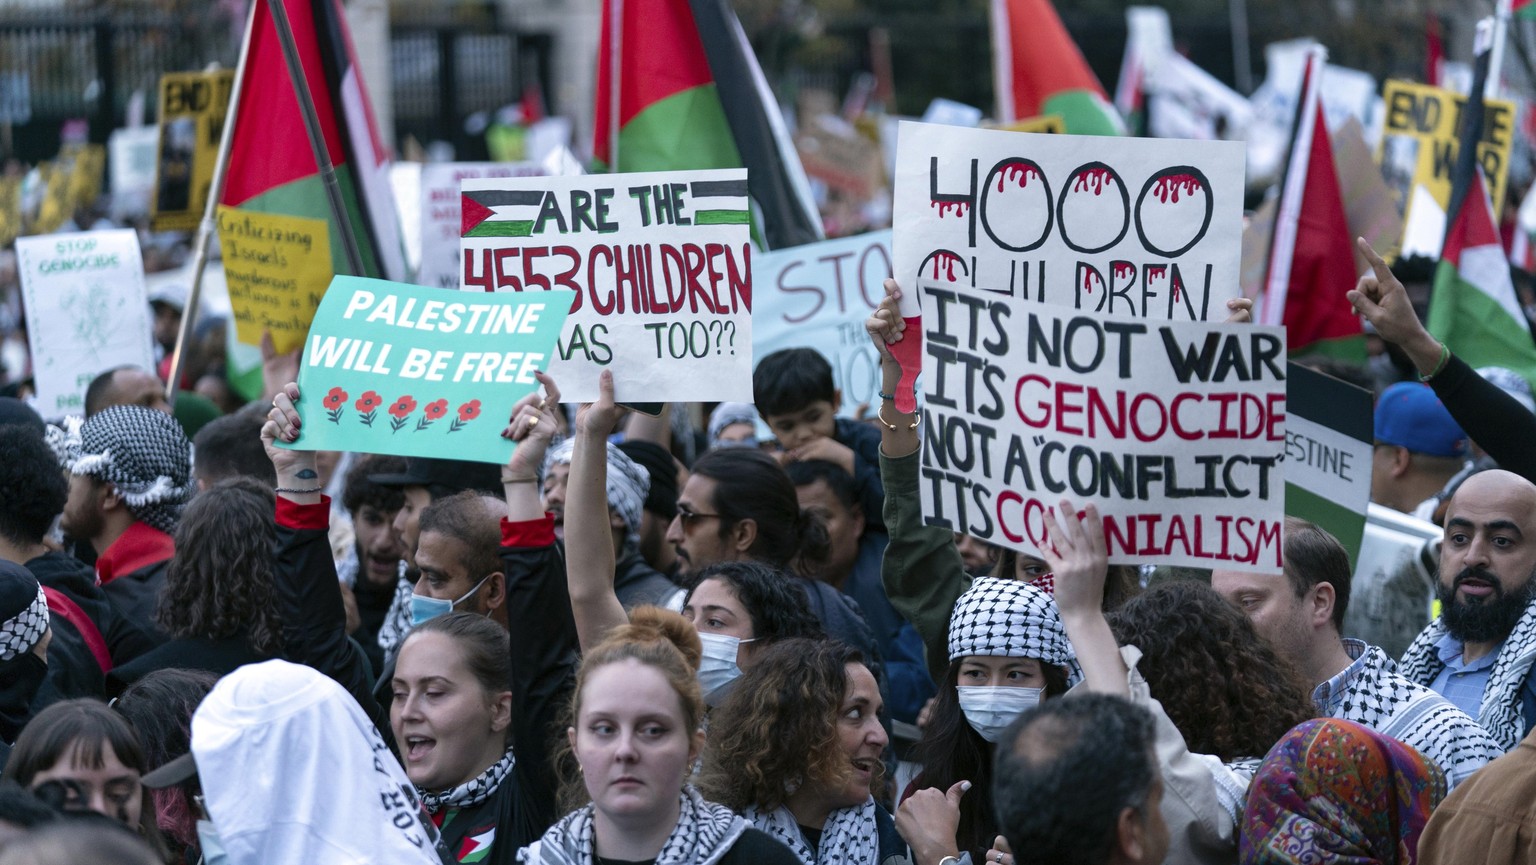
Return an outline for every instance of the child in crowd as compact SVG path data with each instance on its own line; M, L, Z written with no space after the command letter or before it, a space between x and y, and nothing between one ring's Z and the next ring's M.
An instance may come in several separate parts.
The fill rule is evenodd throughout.
M836 416L842 404L841 391L834 386L832 367L820 353L808 348L790 348L771 353L760 360L753 375L755 406L782 449L777 455L782 463L821 459L837 465L854 478L856 491L870 529L883 530L884 489L879 474L880 433L868 424Z

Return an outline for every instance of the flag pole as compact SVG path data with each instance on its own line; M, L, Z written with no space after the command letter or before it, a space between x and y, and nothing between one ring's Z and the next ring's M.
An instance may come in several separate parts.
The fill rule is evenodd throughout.
M331 161L302 63L298 52L285 6L286 0L267 0L266 5L271 11L290 77L333 218L336 222L351 274L357 276L366 276L362 258L335 172L334 166Z
M610 24L610 34L611 55L609 59L610 69L610 98L608 108L610 125L609 132L609 172L619 172L621 81L623 22L623 0L610 0L611 19Z
M1500 90L1500 78L1509 26L1512 16L1512 0L1497 0L1495 17L1493 16L1491 53L1487 80L1485 81L1483 95L1485 99L1497 98Z
M202 284L209 253L210 239L215 229L216 207L224 191L235 123L238 113L254 23L257 3L252 2L241 45L205 208L195 238L192 256L192 279L187 302L183 311L166 387L167 401L173 403L178 391L185 359L185 350L199 307Z

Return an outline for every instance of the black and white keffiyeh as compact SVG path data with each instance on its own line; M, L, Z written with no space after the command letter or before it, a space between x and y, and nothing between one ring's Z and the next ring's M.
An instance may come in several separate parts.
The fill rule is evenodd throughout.
M656 859L656 865L714 865L728 852L749 826L747 821L724 806L706 800L690 785L680 793L680 818ZM594 807L589 805L571 813L551 827L537 842L519 851L518 860L526 865L591 865L595 860Z
M879 847L879 834L876 803L872 797L859 806L833 811L824 825L817 849L812 851L793 815L785 805L767 813L749 807L744 813L745 818L754 826L788 846L805 865L878 865Z
M516 763L513 751L509 748L501 758L477 776L462 784L440 793L432 793L417 787L426 811L434 814L445 808L466 808L481 804L495 794Z
M72 474L92 476L112 485L123 498L134 517L165 533L173 532L181 512L192 493L191 478L192 446L178 422L169 414L140 406L122 405L107 408L81 423L78 418L67 418L65 428L50 427L47 438L62 466Z
M650 486L650 477L648 472L610 441L606 443L607 464L606 493L608 503L624 522L628 530L628 540L637 543L643 508ZM546 475L551 466L570 463L574 448L574 438L568 438L549 449L543 468Z
M410 598L414 591L413 582L407 577L406 562L402 561L399 566L397 582L394 597L377 634L377 642L384 655L387 663L394 660L402 643L412 630L413 625Z
M1522 739L1525 726L1522 710L1521 689L1536 660L1536 601L1529 605L1500 649L1485 689L1477 721L1505 752L1513 750ZM1398 672L1411 681L1430 687L1445 665L1438 656L1437 643L1447 632L1442 616L1431 622L1411 644L1400 662Z
M989 577L976 579L968 590L957 599L950 620L948 635L949 656L951 660L974 655L1032 658L1066 668L1069 675L1069 684L1075 684L1082 676L1052 597L1034 586L1017 580Z
M9 661L33 649L49 627L49 613L46 597L41 586L35 579L30 579L30 585L35 591L30 600L26 600L26 585L18 582L13 592L7 587L4 608L0 608L0 615L7 615L0 623L0 662ZM8 603L14 599L20 601L21 605Z

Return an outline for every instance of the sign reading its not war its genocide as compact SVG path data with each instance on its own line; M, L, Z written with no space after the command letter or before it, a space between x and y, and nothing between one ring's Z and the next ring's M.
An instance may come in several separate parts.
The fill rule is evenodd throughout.
M1405 208L1405 218L1412 222L1417 202L1426 196L1438 207L1439 215L1434 221L1443 226L1444 213L1449 207L1452 170L1456 162L1466 97L1444 89L1400 80L1387 80L1382 94L1386 110L1378 158L1383 174ZM1476 156L1487 180L1495 213L1501 213L1508 177L1515 122L1514 104L1506 100L1490 99L1484 101L1484 128Z
M447 293L443 290L350 276L337 276L324 296L306 342L299 373L301 433L292 448L455 458L504 464L515 447L500 436L517 401L539 385L533 373L546 369L575 294L564 290L484 296Z
M420 184L420 212L421 262L415 281L419 285L441 288L458 288L460 284L460 236L462 221L460 205L460 185L465 179L542 176L546 173L542 166L534 163L485 163L429 163L422 166Z
M1373 395L1367 390L1294 363L1288 365L1287 388L1289 410L1285 432L1286 514L1316 523L1334 535L1345 546L1352 566L1358 561L1370 497L1374 438Z
M1242 143L1027 134L902 122L899 131L894 204L895 275L904 287L917 288L919 278L968 294L985 291L1102 315L1126 315L1147 319L1201 320L1225 318L1225 300L1238 297L1245 154ZM905 292L902 315L917 316L917 291Z
M1111 563L1144 563L1264 570L1279 569L1285 494L1280 462L1285 451L1286 357L1283 328L1153 320L1127 315L1110 316L999 294L969 294L931 284L923 289L924 387L922 493L925 522L1033 554L1049 542L1044 520L1062 498L1100 509Z
M160 132L155 191L152 201L153 225L156 231L194 230L204 214L234 79L233 69L208 72L167 73L161 77L159 108Z
M40 413L47 419L83 413L85 389L98 373L125 364L154 369L151 330L141 254L135 230L128 229L19 238L16 242L17 264L22 289Z
M842 393L841 414L852 417L858 405L876 403L880 382L879 358L865 330L865 321L884 296L883 281L891 275L890 238L889 230L762 253L753 262L753 283L757 290L753 321L753 350L756 362L774 351L790 348L813 348L827 358L833 369L834 384Z
M463 181L462 290L474 292L568 289L578 293L550 369L571 401L596 400L600 369L611 368L619 401L751 401L752 289L747 174L745 169L522 179L479 179Z
M263 332L270 332L277 352L286 353L300 348L333 273L327 221L323 220L250 211L220 205L217 209L217 225L227 285L240 343L259 346Z

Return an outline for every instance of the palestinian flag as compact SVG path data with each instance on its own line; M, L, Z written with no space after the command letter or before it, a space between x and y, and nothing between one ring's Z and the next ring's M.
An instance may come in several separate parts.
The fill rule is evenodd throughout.
M1513 0L1512 7L1512 11L1515 17L1528 20L1536 20L1536 0Z
M1471 184L1451 222L1435 277L1427 321L1429 331L1473 367L1504 366L1523 376L1536 391L1536 347L1516 295L1480 166L1472 165Z
M389 180L389 153L380 138L357 66L340 0L276 0L284 3L329 155L334 166L366 272L358 275L404 281L407 274ZM329 227L334 273L351 273L338 225L333 220L268 3L275 0L255 0L242 75L237 84L239 99L226 178L220 204L245 210L327 220Z
M1320 95L1324 55L1320 47L1307 56L1298 115L1283 178L1271 244L1265 288L1257 318L1259 323L1286 326L1288 351L1293 355L1320 353L1363 362L1366 356L1361 322L1343 297L1356 283L1355 263L1347 218Z
M723 0L604 0L599 53L594 152L596 159L614 171L637 172L747 167L758 238L771 250L822 240L823 230L800 161L786 131L776 103L736 17ZM620 20L614 20L614 2L621 8Z
M1110 104L1104 90L1058 16L1050 0L991 0L994 63L999 119L1004 124L1046 114L1062 116L1068 134L1124 135L1123 121Z

